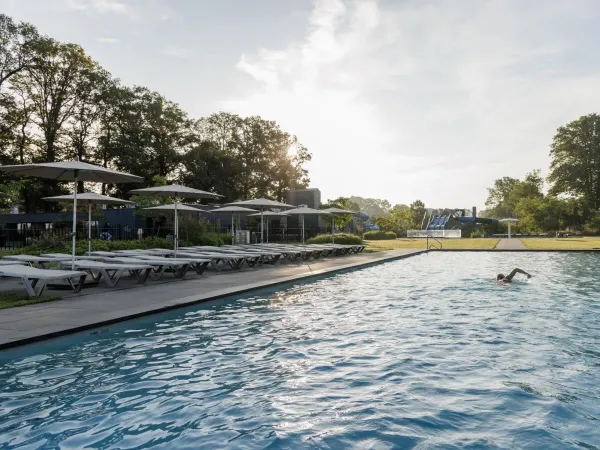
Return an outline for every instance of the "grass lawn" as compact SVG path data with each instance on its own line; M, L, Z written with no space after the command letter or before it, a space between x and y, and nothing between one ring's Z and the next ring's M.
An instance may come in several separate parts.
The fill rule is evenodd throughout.
M28 305L47 302L58 300L60 300L60 297L52 296L47 296L30 298L27 294L22 293L4 292L0 292L0 309L3 309Z
M568 238L521 238L521 240L526 247L531 249L554 250L559 250L596 249L600 249L600 237L572 237Z
M401 238L403 239L374 241L365 241L368 245L367 249L379 250L406 249L426 249L426 238ZM494 249L500 239L490 238L481 239L475 238L464 238L462 239L439 239L444 249ZM430 244L436 244L438 243L430 239Z

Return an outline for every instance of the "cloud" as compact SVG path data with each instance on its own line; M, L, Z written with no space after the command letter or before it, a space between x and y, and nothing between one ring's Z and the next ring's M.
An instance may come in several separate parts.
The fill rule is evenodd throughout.
M186 59L190 58L194 53L190 50L179 46L169 45L161 48L161 53L168 56L179 58Z
M598 37L594 23L599 18L593 0L575 0L567 4L559 0L548 0L544 5L513 0L481 2L477 0L424 2L416 0L378 2L374 0L316 0L303 39L273 49L263 48L241 55L236 68L247 77L242 94L223 101L221 107L242 114L259 114L278 121L283 128L293 133L314 153L310 169L313 185L322 189L325 198L354 194L389 198L393 202L406 203L420 197L430 206L483 206L487 186L503 175L520 176L535 168L548 169L548 147L557 126L595 110L600 87L597 83L600 66L598 55L590 40Z
M116 38L106 37L100 37L96 38L96 40L97 42L109 44L116 44L120 43L120 40Z
M124 2L116 0L65 0L65 6L69 9L88 12L89 13L112 14L127 14L129 10L128 6Z

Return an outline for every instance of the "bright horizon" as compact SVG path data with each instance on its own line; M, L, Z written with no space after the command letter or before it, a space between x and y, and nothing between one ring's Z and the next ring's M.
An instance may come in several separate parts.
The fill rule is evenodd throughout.
M52 38L81 45L86 52L125 84L147 86L174 101L195 118L222 110L247 116L256 114L279 123L284 130L296 135L314 156L309 166L312 187L320 188L323 200L352 195L387 199L393 204L421 200L429 207L483 207L492 181L505 175L520 178L537 167L548 174L549 146L557 127L598 109L600 52L595 43L600 36L596 26L600 13L594 0L521 2L516 0L454 1L334 0L296 1L290 0L244 2L231 0L195 2L150 0L57 0L49 3L32 0L0 0L1 11L18 21L30 22Z

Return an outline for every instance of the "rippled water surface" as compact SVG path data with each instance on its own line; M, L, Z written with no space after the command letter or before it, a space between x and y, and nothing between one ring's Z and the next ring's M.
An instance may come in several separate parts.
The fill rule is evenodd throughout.
M535 449L600 449L600 258L592 254L440 253L420 256L348 273L274 293L182 310L117 326L99 336L78 335L1 354L0 376L0 448L120 448L357 448L478 449ZM536 278L503 288L491 280L497 272L509 272L515 265L533 273Z

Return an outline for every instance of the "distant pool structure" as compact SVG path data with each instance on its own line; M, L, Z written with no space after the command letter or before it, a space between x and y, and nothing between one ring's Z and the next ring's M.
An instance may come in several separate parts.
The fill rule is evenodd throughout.
M301 448L538 449L600 449L600 255L545 253L431 253L329 277L287 289L203 305L120 324L97 334L75 335L0 353L0 448L161 448ZM531 281L519 281L509 286L496 285L493 276L519 266L535 275Z

